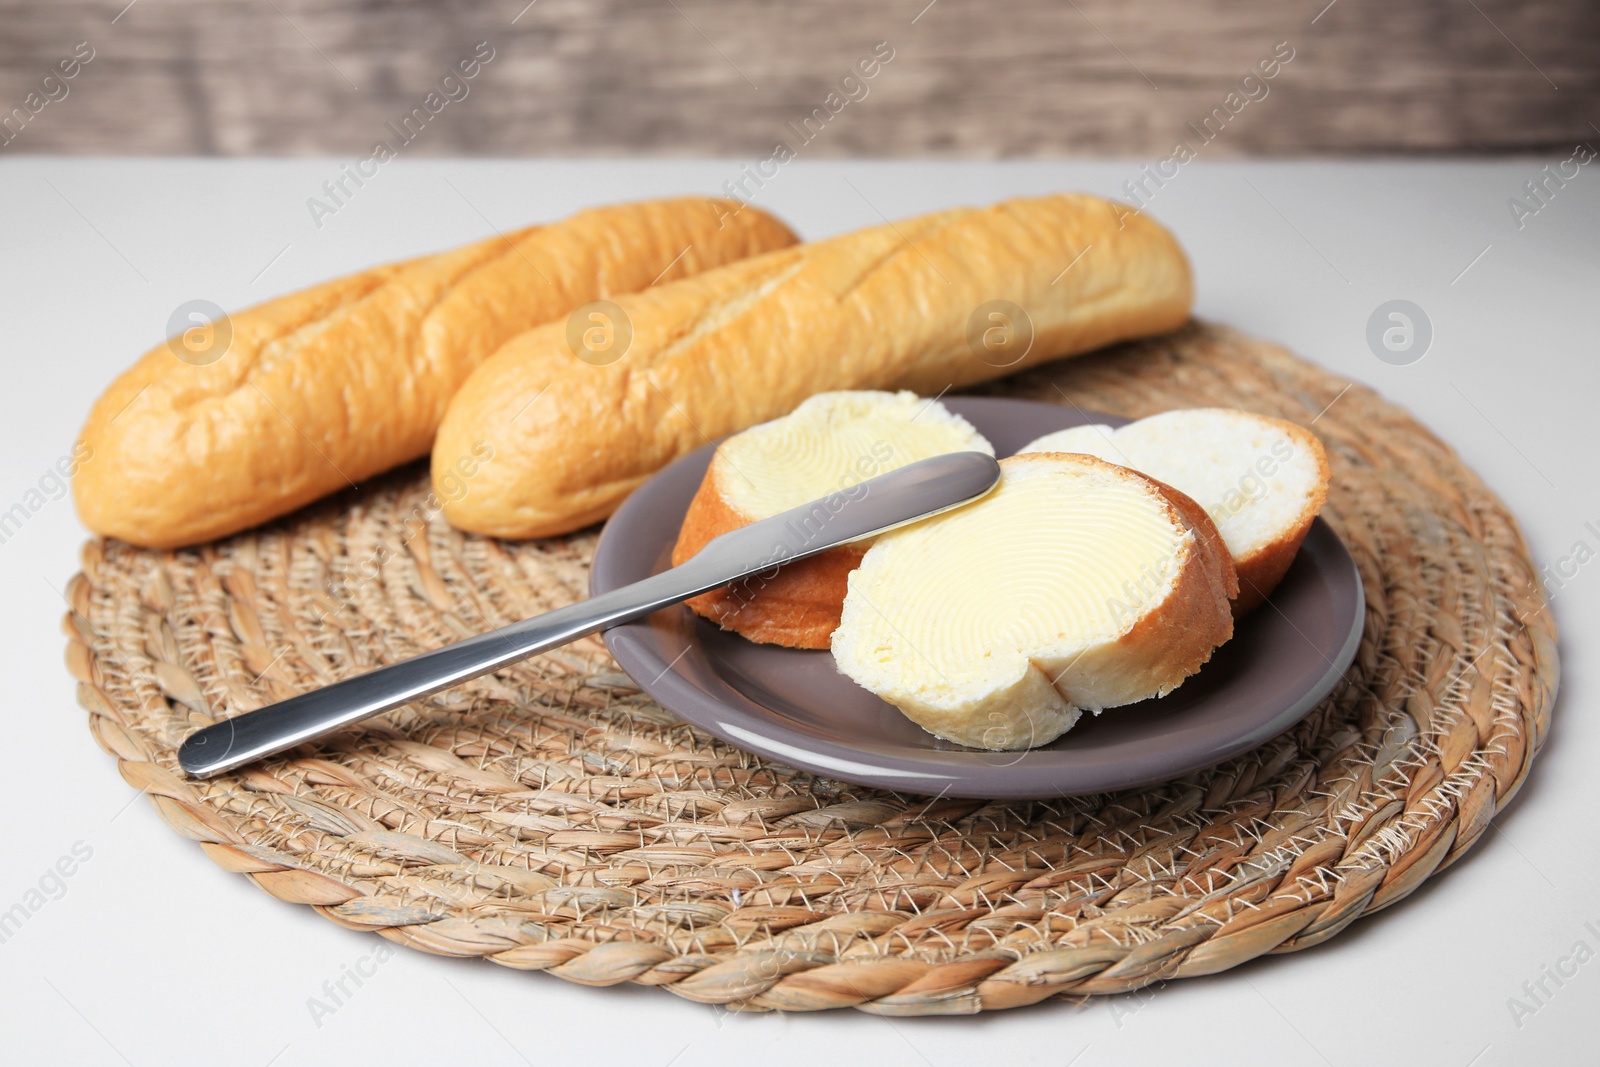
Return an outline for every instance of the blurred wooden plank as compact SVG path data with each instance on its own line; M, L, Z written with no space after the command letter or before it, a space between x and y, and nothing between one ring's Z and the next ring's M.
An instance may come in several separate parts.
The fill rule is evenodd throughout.
M476 42L488 41L494 57L402 150L421 155L723 155L764 160L781 139L806 158L852 155L1002 157L1165 154L1228 95L1243 75L1285 41L1295 56L1202 152L1208 157L1269 154L1547 150L1600 136L1589 121L1600 114L1600 6L1584 0L1532 5L1496 0L1423 0L1408 4L1355 0L1288 5L1261 0L1209 0L1132 4L1101 0L897 0L893 5L656 0L517 0L465 6L430 0L377 7L357 0L229 2L3 0L0 7L0 115L17 113L4 152L364 156L417 106ZM805 144L792 131L881 40L893 58ZM88 41L95 57L65 86L66 96L27 113L28 95L78 41Z

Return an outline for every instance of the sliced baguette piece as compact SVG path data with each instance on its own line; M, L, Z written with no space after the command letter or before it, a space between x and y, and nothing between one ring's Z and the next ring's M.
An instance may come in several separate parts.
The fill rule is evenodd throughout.
M466 496L445 503L445 516L461 529L505 537L549 536L569 532L607 517L628 493L665 464L707 442L787 413L816 392L907 388L927 397L1117 341L1175 329L1188 318L1192 296L1190 269L1178 242L1156 222L1089 195L1056 195L939 212L751 259L616 301L631 325L631 346L616 362L596 367L574 356L560 327L547 327L519 336L483 363L454 398L434 445L435 483L483 441L496 451ZM1005 301L1025 314L996 307Z
M1080 452L1135 469L1176 488L1202 504L1219 529L1238 572L1240 592L1234 606L1236 618L1262 603L1285 574L1326 498L1331 473L1322 443L1310 430L1289 421L1233 409L1203 408L1168 411L1115 429L1101 424L1075 427L1041 437L1025 447L1022 452Z
M687 513L672 556L674 566L682 563L719 535L837 492L847 495L859 483L921 459L965 449L994 455L993 446L965 420L938 403L910 392L842 391L813 395L787 416L748 429L725 440L718 448ZM849 572L857 566L870 543L856 542L784 566L774 573L755 576L687 602L699 614L754 641L822 650L839 622Z
M1083 710L1100 711L1167 693L1193 674L1233 632L1229 601L1237 588L1231 562L1204 510L1182 494L1139 473L1081 454L1038 453L1004 458L998 488L973 504L881 536L850 575L841 621L831 640L840 672L895 706L930 733L972 748L1015 750L1047 744L1074 725Z
M152 547L175 547L223 536L267 520L364 478L427 453L450 397L475 366L516 333L566 316L586 302L629 292L795 243L795 236L775 218L728 201L688 197L595 208L567 219L333 281L230 314L231 344L212 361L185 362L170 341L151 350L106 391L88 416L80 438L93 456L74 478L73 491L82 521L97 533ZM465 463L475 467L493 447L470 450ZM464 465L443 492L459 492Z

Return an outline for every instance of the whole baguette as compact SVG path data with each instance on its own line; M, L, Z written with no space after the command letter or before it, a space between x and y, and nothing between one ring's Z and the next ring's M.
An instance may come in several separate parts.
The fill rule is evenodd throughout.
M151 350L100 397L80 435L95 457L74 479L74 495L82 521L95 532L152 547L175 547L224 536L286 513L316 498L427 453L450 397L475 367L509 338L538 324L559 320L589 301L622 294L795 243L794 234L771 216L724 201L693 197L600 207L561 221L342 278L229 315L232 342L219 360L199 366L178 359L169 343Z
M944 211L746 260L617 301L632 326L631 348L615 363L600 366L575 358L560 327L542 327L518 336L480 365L453 399L435 443L432 468L437 486L486 443L496 453L465 492L444 503L445 516L459 528L508 538L568 533L607 516L632 489L668 462L709 441L786 413L815 392L905 388L930 396L1118 341L1174 329L1188 318L1193 296L1189 264L1175 239L1156 222L1088 195L1056 195L977 208ZM1032 329L1032 343L993 356L968 338L1004 322L988 316L990 301L1007 301L1023 309Z

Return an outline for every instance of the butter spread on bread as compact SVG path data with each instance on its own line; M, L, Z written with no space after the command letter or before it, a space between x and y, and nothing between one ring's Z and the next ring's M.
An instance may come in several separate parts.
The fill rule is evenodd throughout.
M157 346L117 380L95 404L80 437L95 457L73 481L80 518L95 532L148 546L172 548L226 535L278 516L325 494L427 453L450 397L475 366L513 336L539 324L562 319L581 305L794 244L792 233L769 215L725 201L694 197L602 207L556 222L332 281L230 315L232 342L218 359L199 365L179 359L170 343ZM452 470L495 446L469 443Z
M814 395L788 415L733 435L719 446L686 515L671 561L679 565L719 535L834 493L851 494L864 481L919 460L949 452L971 450L993 455L992 445L965 420L936 401L921 398L910 392L844 391ZM856 541L689 600L695 612L753 640L801 648L827 649L830 635L839 622L847 577L867 549L868 543Z
M1189 266L1175 239L1155 221L1088 195L1054 195L926 215L760 256L616 300L631 329L631 343L621 357L601 367L576 356L559 324L532 330L510 341L476 370L451 402L433 451L436 479L483 440L496 451L465 497L445 503L445 517L462 529L508 537L550 536L571 531L605 518L633 488L670 461L712 440L785 414L814 393L857 389L908 389L931 396L1106 344L1174 329L1188 318L1193 294ZM1016 339L992 351L989 337Z
M1193 674L1233 632L1229 601L1236 588L1233 568L1214 526L1195 502L1141 474L1082 454L1036 453L1003 459L1000 485L980 501L878 537L849 578L842 619L830 642L839 670L935 735L971 747L1009 751L1048 743L1070 728L1084 710L1099 711L1167 693Z
M1311 431L1292 422L1232 409L1207 408L1168 411L1114 429L1100 425L1075 427L1041 437L1021 451L1079 452L1136 469L1183 492L1204 506L1219 530L1238 571L1240 592L1234 606L1236 616L1260 604L1282 578L1326 499L1330 472L1323 445Z

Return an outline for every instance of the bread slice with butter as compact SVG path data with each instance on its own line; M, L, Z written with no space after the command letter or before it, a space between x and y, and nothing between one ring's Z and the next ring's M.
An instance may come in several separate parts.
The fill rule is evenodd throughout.
M1027 444L1022 452L1077 452L1133 468L1174 487L1203 505L1219 530L1238 571L1240 592L1234 604L1236 617L1260 604L1283 577L1326 499L1330 470L1323 445L1310 430L1289 421L1232 409L1208 408L1167 411L1114 429L1103 425L1078 426L1047 435Z
M686 515L671 561L676 566L695 554L716 536L834 493L850 494L859 483L916 461L949 452L971 450L994 454L991 444L966 421L936 401L921 398L910 392L843 391L814 395L788 415L734 435L719 446ZM752 640L800 648L827 649L830 635L839 622L847 578L869 546L856 542L786 565L772 574L757 575L687 602L697 613Z
M830 644L840 671L940 738L987 750L1018 750L1048 743L1073 726L1084 710L1099 711L1167 693L1193 674L1232 633L1231 599L1237 589L1233 567L1213 523L1188 497L1142 474L1081 454L1038 453L1002 459L1000 484L980 501L879 537L850 576L841 619Z

